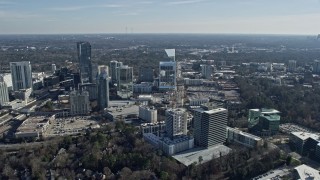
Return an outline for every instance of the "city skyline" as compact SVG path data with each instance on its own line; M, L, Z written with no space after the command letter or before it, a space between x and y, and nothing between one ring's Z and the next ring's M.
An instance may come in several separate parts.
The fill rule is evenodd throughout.
M59 0L55 1L34 1L0 0L0 22L3 26L0 30L0 34L37 34L100 33L233 33L248 34L252 33L257 34L318 34L320 31L320 24L316 23L320 17L319 9L320 5L319 0L288 0L276 1L246 0L242 1L230 0L226 1L218 0L214 1L204 0L178 0L172 1L166 0L162 2L146 0L135 1L123 0L116 1L112 0L107 1L95 0L89 2L81 0L76 2Z

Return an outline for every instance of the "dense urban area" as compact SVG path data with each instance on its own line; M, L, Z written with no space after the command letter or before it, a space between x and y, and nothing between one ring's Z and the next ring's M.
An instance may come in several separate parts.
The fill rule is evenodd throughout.
M49 35L0 35L0 179L200 179L251 179L255 180L306 179L320 179L320 45L319 36L249 35L151 34L128 34Z

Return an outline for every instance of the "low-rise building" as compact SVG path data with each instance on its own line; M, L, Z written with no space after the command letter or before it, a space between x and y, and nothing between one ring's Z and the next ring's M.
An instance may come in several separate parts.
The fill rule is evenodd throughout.
M55 119L55 116L48 117L42 116L37 116L35 117L30 117L24 121L23 122L18 128L15 133L15 137L18 138L37 138L45 136L45 133L50 123L50 121Z
M151 93L152 91L152 89L153 83L145 82L140 83L142 84L134 84L133 87L133 93L141 94L146 93Z
M238 130L240 129L230 128L232 127L227 127L226 129L227 135L226 133L226 138L228 142L235 142L243 145L250 148L255 148L259 147L263 145L263 139L254 135Z
M202 79L196 79L184 78L184 84L188 86L197 86L202 85L204 80Z
M302 155L315 155L316 157L320 157L320 147L318 147L318 151L317 152L317 147L320 142L320 139L318 135L316 134L304 132L291 132L289 140L290 140L290 144L294 147L295 151Z
M320 173L319 171L304 164L301 165L294 168L294 177L295 179L304 180L316 180L320 179Z
M279 114L280 112L274 109L267 109L261 108L263 109L250 109L249 112L248 122L249 124L249 130L255 134L257 134L263 136L268 136L276 134L278 132L280 123L280 116Z

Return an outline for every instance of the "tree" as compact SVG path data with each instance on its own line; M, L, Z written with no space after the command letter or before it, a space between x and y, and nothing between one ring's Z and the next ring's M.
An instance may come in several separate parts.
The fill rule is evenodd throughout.
M292 156L290 155L288 155L286 159L286 165L289 166L290 165L292 160Z

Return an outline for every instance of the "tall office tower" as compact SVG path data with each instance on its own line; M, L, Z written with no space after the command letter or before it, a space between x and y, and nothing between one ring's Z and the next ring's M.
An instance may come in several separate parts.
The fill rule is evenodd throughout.
M139 81L142 82L153 82L154 80L154 71L152 67L140 67L139 72Z
M291 72L295 72L296 70L296 61L294 60L289 60L288 65L288 71Z
M212 65L208 65L204 64L205 65L201 65L201 71L202 77L204 77L206 79L211 79L213 71L213 67Z
M177 136L182 135L187 135L187 114L185 109L178 108L176 109L168 109L166 112L166 130L167 136L171 138L172 139Z
M79 90L82 91L87 91L89 94L89 99L90 101L95 100L98 98L97 84L95 83L84 83L79 85Z
M313 67L313 72L318 74L319 72L320 74L320 60L314 60Z
M99 67L98 64L94 63L92 63L92 82L95 83L96 83L96 82L98 78L99 73L97 72L99 71L98 68Z
M99 74L98 77L98 105L100 110L104 110L103 109L108 107L109 105L109 83L108 70L108 66L99 66L98 69Z
M123 65L123 63L121 62L115 61L111 61L110 64L110 69L111 81L113 84L118 83L117 74L118 76L117 72L117 68Z
M226 130L228 118L228 112L226 109L222 108L217 108L219 109L214 109L206 111L207 110L199 109L195 110L194 115L194 134L195 142L198 146L205 147L207 148L215 145L224 143L226 139Z
M57 71L56 64L52 64L51 69L53 74L54 72L55 74L56 69Z
M118 89L117 94L122 98L126 99L130 98L133 94L133 68L126 65L125 67L124 65L117 68L117 77L118 81L117 86Z
M159 89L163 91L166 90L176 90L177 80L176 82L177 74L177 64L175 60L175 49L166 49L167 56L169 57L170 61L163 61L159 63Z
M70 115L88 115L90 112L90 108L89 93L86 91L81 91L83 92L77 91L72 91L70 94L70 104L71 106L70 111Z
M93 81L92 76L92 72L91 53L91 46L89 42L78 42L77 45L77 50L79 63L80 75L81 83L92 83Z
M9 102L9 97L8 88L3 78L3 77L0 76L0 106L7 102Z
M29 61L24 61L20 62L12 62L11 61L10 66L12 77L13 90L16 91L20 90L21 89L25 89L32 88L32 74L31 65Z

